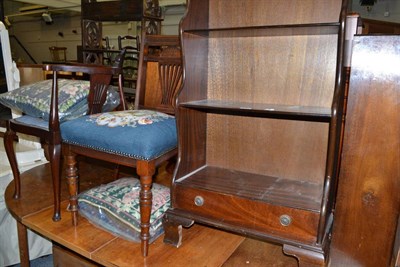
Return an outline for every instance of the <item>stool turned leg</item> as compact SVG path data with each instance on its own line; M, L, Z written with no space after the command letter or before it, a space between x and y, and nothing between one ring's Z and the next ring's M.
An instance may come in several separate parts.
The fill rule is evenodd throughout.
M152 193L151 189L152 185L152 178L155 172L155 167L154 162L138 161L137 166L137 172L140 177L141 188L140 195L140 205L141 227L141 251L143 256L146 257L148 254L148 250L150 235L149 229L150 227L150 219L152 204Z

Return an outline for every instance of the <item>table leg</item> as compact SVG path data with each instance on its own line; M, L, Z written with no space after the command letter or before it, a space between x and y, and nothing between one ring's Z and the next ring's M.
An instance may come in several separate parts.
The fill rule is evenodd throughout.
M26 226L21 223L22 222L17 221L17 229L18 233L19 249L20 257L21 267L29 267L30 265L29 258L29 254L28 237L27 230Z

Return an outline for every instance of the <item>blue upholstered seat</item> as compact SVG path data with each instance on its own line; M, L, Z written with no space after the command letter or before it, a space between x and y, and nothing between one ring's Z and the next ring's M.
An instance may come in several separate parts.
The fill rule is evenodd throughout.
M128 110L124 111L117 111L85 116L69 121L65 122L60 126L61 130L62 139L64 143L90 148L109 153L128 157L141 160L152 160L176 148L177 144L176 122L174 117L160 112L149 110Z

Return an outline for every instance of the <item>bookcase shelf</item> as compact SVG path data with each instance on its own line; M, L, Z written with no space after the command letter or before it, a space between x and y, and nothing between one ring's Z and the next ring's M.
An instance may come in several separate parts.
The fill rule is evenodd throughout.
M183 32L185 33L208 37L246 37L269 36L279 36L302 35L317 35L334 34L338 34L339 30L340 24L336 22L332 23L304 24L276 25L268 25L254 26L231 28L222 28L200 29L188 29Z
M316 212L319 212L321 206L322 196L321 185L316 183L286 179L263 175L249 173L216 167L209 166L205 166L195 172L175 182L183 186L190 186L208 191L221 192L228 195L236 195L242 198L274 204Z
M287 119L310 121L314 121L329 122L331 117L331 108L306 106L290 105L280 105L256 103L238 102L219 100L199 100L189 102L181 103L179 107L189 108L206 112L246 116L265 117Z

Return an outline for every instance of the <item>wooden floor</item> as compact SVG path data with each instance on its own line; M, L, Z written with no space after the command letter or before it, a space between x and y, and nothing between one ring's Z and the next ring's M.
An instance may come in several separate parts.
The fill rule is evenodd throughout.
M8 187L5 194L6 202L8 207L15 218L31 229L56 243L92 260L97 264L107 266L211 266L265 266L286 267L297 266L297 259L283 255L281 246L275 245L204 226L196 224L190 228L183 230L183 242L181 248L176 248L162 243L162 236L150 245L149 256L144 259L140 254L140 244L126 241L115 236L90 224L87 220L81 217L77 227L72 226L70 216L66 210L67 202L67 191L66 186L63 182L62 199L62 220L58 222L52 222L51 217L53 211L52 204L52 193L49 167L47 163L26 172L22 176L22 197L19 201L12 199L13 187L13 181ZM109 182L113 176L113 167L96 162L89 162L81 161L80 166L81 177L80 184L81 190L92 187L98 184ZM169 185L171 176L161 167L156 182ZM127 174L127 169L122 171Z

